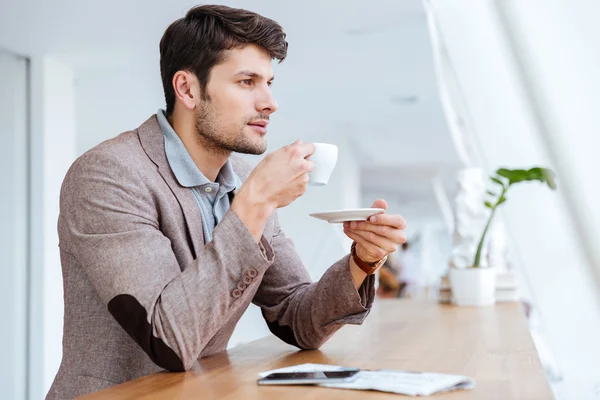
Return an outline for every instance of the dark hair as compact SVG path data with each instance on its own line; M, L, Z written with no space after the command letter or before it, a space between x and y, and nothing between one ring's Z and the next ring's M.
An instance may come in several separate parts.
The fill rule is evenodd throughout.
M173 77L177 71L186 70L195 74L200 81L201 89L204 95L210 71L214 66L223 61L223 54L225 50L242 47L249 44L255 44L266 50L270 55L272 59L278 59L280 63L286 58L288 45L285 39L286 35L281 26L277 22L250 11L219 5L201 5L190 9L184 17L173 22L165 31L160 42L160 68L168 116L172 113L175 103L175 94L172 82Z

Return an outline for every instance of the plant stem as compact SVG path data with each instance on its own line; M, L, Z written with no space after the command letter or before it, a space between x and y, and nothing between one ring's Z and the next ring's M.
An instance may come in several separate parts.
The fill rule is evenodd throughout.
M501 199L504 197L508 188L503 186L503 190L492 209L491 213L484 229L480 242L479 242L473 265L473 268L477 268L480 267L481 255L485 238L491 224L491 223Z
M481 255L485 237L489 228L490 225L493 217L495 213L495 208L494 208L489 218L482 235L480 242L479 242L473 265L474 269L480 267L480 263Z

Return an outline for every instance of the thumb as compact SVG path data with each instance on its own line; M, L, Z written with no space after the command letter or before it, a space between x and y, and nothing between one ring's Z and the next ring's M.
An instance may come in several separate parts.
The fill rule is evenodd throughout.
M380 208L386 210L387 210L387 205L386 201L382 199L378 199L373 203L372 208Z

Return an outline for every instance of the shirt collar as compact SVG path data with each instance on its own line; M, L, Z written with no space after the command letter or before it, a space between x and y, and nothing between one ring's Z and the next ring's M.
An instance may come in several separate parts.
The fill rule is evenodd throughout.
M165 150L168 162L179 184L185 187L192 187L204 185L212 183L209 179L205 177L195 164L180 138L169 123L164 110L159 109L157 113L157 119L165 140ZM240 178L235 174L229 158L220 171L217 178L217 183L223 186L226 191L230 191L241 186Z

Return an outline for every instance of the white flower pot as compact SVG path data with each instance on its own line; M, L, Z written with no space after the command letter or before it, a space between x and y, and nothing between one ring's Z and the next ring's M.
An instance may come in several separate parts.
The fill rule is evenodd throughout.
M477 268L450 268L449 278L452 291L453 303L459 306L487 306L495 303L496 272L494 268L482 267Z

